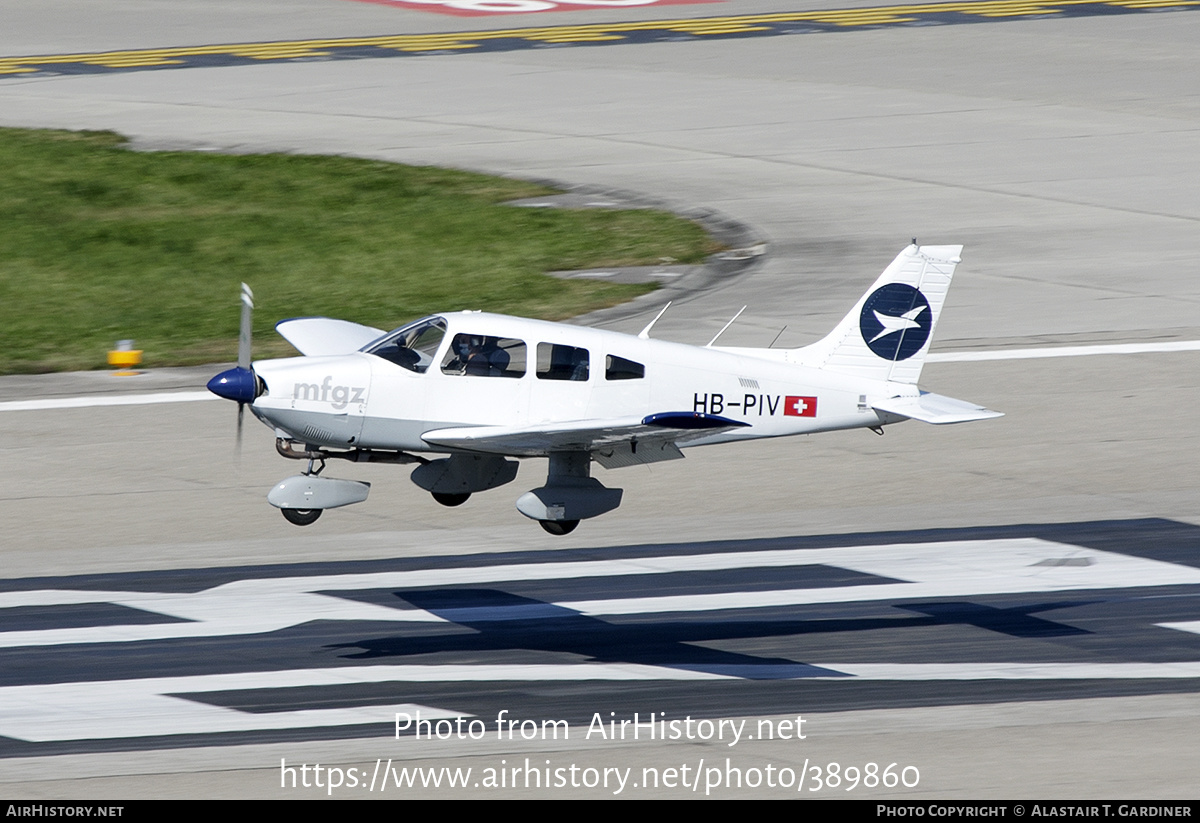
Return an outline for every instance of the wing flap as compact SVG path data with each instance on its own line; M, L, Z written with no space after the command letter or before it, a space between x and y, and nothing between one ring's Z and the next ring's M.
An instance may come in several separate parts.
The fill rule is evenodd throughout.
M305 356L319 356L348 354L357 351L384 334L383 330L347 321L321 317L306 317L283 320L276 324L276 331Z
M938 425L975 421L1003 416L1003 414L972 403L940 395L922 391L918 397L899 397L878 401L872 401L871 405L875 410Z
M685 456L674 441L653 440L630 441L599 448L592 453L593 458L606 469L613 469L679 459Z

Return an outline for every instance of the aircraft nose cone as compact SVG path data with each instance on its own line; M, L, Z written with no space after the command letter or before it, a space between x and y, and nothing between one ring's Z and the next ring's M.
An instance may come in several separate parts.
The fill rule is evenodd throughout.
M207 389L220 397L242 403L252 403L258 395L258 384L257 379L251 370L238 367L223 372L212 378L207 384Z

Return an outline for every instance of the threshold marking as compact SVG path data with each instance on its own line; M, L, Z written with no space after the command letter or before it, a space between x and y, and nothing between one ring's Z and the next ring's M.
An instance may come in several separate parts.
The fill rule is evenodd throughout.
M390 737L397 713L417 714L424 720L473 716L465 712L408 703L270 712L247 712L188 699L225 691L292 688L392 682L402 683L645 681L713 681L737 679L718 674L636 664L607 664L453 665L348 667L13 686L0 688L0 736L36 743L104 739L120 739L377 724ZM877 663L832 663L819 666L842 673L838 676L806 675L805 680L915 681L1200 679L1200 661L1160 663L1028 663L1002 662L909 664Z
M1196 597L1177 588L1200 586L1200 567L1039 538L1011 537L698 554L517 562L445 568L436 565L400 570L305 574L251 568L247 576L197 591L147 591L90 590L61 587L0 592L0 623L5 610L107 602L192 622L0 632L0 646L33 648L43 658L54 645L70 660L69 644L175 640L176 627L185 625L188 638L244 635L301 626L311 621L359 621L374 634L380 621L446 621L447 617L404 605L406 589L545 580L578 580L576 602L530 602L530 619L549 606L583 615L660 614L740 608L742 620L755 610L791 604L874 602L894 604L998 594L1127 590L1132 598ZM362 729L344 734L392 737L397 712L433 720L468 716L480 711L470 693L497 683L557 684L676 683L760 681L1021 683L1109 681L1170 681L1187 690L1200 680L1200 660L1053 660L1016 661L998 647L994 659L959 662L884 662L833 657L784 665L771 659L732 666L683 665L664 654L651 662L469 663L346 665L158 676L42 683L21 682L0 688L0 737L33 744L112 740L142 741L191 735L265 733L309 729ZM637 598L604 583L605 578L701 571L780 568L815 564L849 569L880 578L880 583L749 592L660 587L642 589L660 594ZM392 589L399 607L387 607L345 598L350 591ZM1153 625L1193 635L1200 630L1191 604L1178 620ZM311 638L320 644L336 640L320 628ZM352 705L368 692L381 702L374 705ZM476 684L446 691L428 684ZM361 684L395 684L383 689L354 689ZM309 699L312 689L322 690L321 703ZM302 689L297 703L285 692ZM225 693L272 692L236 697ZM362 636L353 625L348 636ZM1131 589L1165 587L1138 593Z
M667 680L671 681L730 680L727 676L634 664L366 666L29 685L0 688L0 736L33 742L169 736L376 724L391 732L396 712L419 713L423 720L469 716L462 712L406 703L343 708L254 713L202 703L181 696L250 689L272 689L388 682L611 681Z
M555 602L548 605L589 617L701 612L732 609L746 610L803 605L1186 585L1200 585L1200 568L1032 538L1021 538L704 554L615 560L556 562L355 574L241 579L193 593L41 589L0 593L0 616L4 608L95 603L109 603L189 622L93 626L0 632L0 648L35 647L265 634L320 620L408 623L453 623L424 609L380 606L340 597L335 593L377 589L403 589L522 581L571 579L813 565L828 565L901 582L767 591L678 594ZM1086 558L1087 563L1044 562ZM547 604L531 607L531 617Z

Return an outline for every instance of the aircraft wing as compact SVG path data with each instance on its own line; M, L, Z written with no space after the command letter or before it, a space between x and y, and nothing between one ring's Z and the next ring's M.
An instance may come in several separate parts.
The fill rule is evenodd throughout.
M276 324L276 331L305 356L319 356L348 354L359 350L366 345L384 334L382 330L342 320L322 317L305 317L283 320Z
M994 418L1004 414L971 403L944 396L922 391L918 397L900 397L871 402L871 407L878 411L897 415L933 424L948 424Z
M647 416L604 420L582 420L563 423L513 427L503 426L459 427L431 431L423 434L423 440L435 447L527 457L545 456L553 452L586 451L606 469L683 458L679 444L750 425L746 423L714 415L691 412L667 412Z

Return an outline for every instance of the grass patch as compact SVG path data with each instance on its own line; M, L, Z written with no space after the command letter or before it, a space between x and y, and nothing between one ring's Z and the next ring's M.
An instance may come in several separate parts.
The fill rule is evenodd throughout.
M550 193L536 184L449 170L339 157L130 152L115 133L0 130L0 326L1 374L104 368L106 351L120 338L134 338L150 367L232 360L236 354L238 284L244 280L255 290L255 358L295 352L273 332L274 322L290 316L329 315L388 329L434 311L476 309L558 320L630 299L649 288L546 277L549 270L651 264L666 256L687 263L699 262L716 247L699 226L669 214L651 211L573 211L506 207L504 201Z

